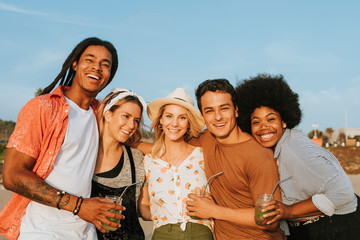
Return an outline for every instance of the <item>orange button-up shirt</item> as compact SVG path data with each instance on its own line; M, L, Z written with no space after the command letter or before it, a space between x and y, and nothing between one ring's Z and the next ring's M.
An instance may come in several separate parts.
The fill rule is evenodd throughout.
M38 176L44 179L48 176L52 169L65 137L68 124L68 119L69 107L62 92L69 87L58 86L52 93L39 96L29 101L20 111L14 131L11 136L8 143L7 148L15 148L20 152L37 159L34 167L32 171ZM21 220L25 212L30 199L24 197L14 192L13 196L0 213L0 234L12 240L18 238L20 231ZM95 100L91 106L96 114L98 102ZM16 162L16 159L11 160Z

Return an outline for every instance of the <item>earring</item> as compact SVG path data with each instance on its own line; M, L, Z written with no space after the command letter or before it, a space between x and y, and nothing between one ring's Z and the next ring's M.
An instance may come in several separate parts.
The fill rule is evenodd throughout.
M283 128L287 128L285 127L287 126L285 122L283 125Z

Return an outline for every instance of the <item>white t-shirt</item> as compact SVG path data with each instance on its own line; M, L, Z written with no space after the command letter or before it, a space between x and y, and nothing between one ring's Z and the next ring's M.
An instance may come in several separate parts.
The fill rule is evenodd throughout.
M74 195L86 198L90 197L91 189L91 181L94 171L97 155L99 134L95 115L91 107L87 110L81 109L77 104L66 98L66 100L70 107L68 118L68 124L65 138L51 172L45 180L49 185ZM97 239L96 232L94 225L83 220L71 212L51 207L32 201L31 201L27 208L26 213L23 217L21 226L19 239L24 239L28 240L33 239Z

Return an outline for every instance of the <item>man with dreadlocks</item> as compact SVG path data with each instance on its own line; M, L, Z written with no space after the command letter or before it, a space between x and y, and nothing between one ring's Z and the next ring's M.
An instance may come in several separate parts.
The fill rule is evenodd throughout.
M106 217L121 219L122 215L109 212L108 209L124 210L122 206L105 202L100 198L89 198L91 190L91 180L93 175L97 153L99 136L95 114L98 103L95 99L96 95L114 78L118 65L117 51L111 43L97 38L87 38L77 45L64 63L61 71L54 81L43 91L42 95L29 101L20 112L15 129L9 140L3 171L3 183L6 188L14 192L13 197L0 213L0 234L10 239L97 239L94 224L102 233L107 231L101 227L101 222L114 227L120 227L115 223L109 221ZM52 92L59 81L59 86Z

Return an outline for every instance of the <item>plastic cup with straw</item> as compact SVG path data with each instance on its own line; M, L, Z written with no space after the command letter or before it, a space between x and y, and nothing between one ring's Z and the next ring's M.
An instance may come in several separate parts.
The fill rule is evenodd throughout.
M141 184L143 182L137 182L126 186L120 196L112 195L107 195L105 196L105 200L110 203L120 204L121 206L122 202L122 198L125 192L129 187L137 184ZM117 228L112 227L107 225L103 223L101 223L102 227L107 230L110 231L116 231ZM111 221L116 223L120 223L120 219L111 218L107 217L107 219ZM120 210L112 209L107 210L109 211L117 214L121 214L122 213Z
M223 172L219 172L219 173L213 175L208 179L204 189L195 188L192 192L194 194L199 197L203 197L207 194L206 193L210 192L210 189L208 192L207 189L209 185L210 180L222 174L223 174ZM193 219L200 219L200 218L193 216L189 216Z
M273 218L273 217L264 218L263 215L267 214L275 210L276 209L272 209L265 212L262 212L262 210L266 205L266 203L272 200L273 200L273 195L275 191L281 182L283 182L293 177L291 176L287 178L277 182L271 194L258 194L257 200L255 204L255 220L256 224L261 225L267 225L265 224Z

